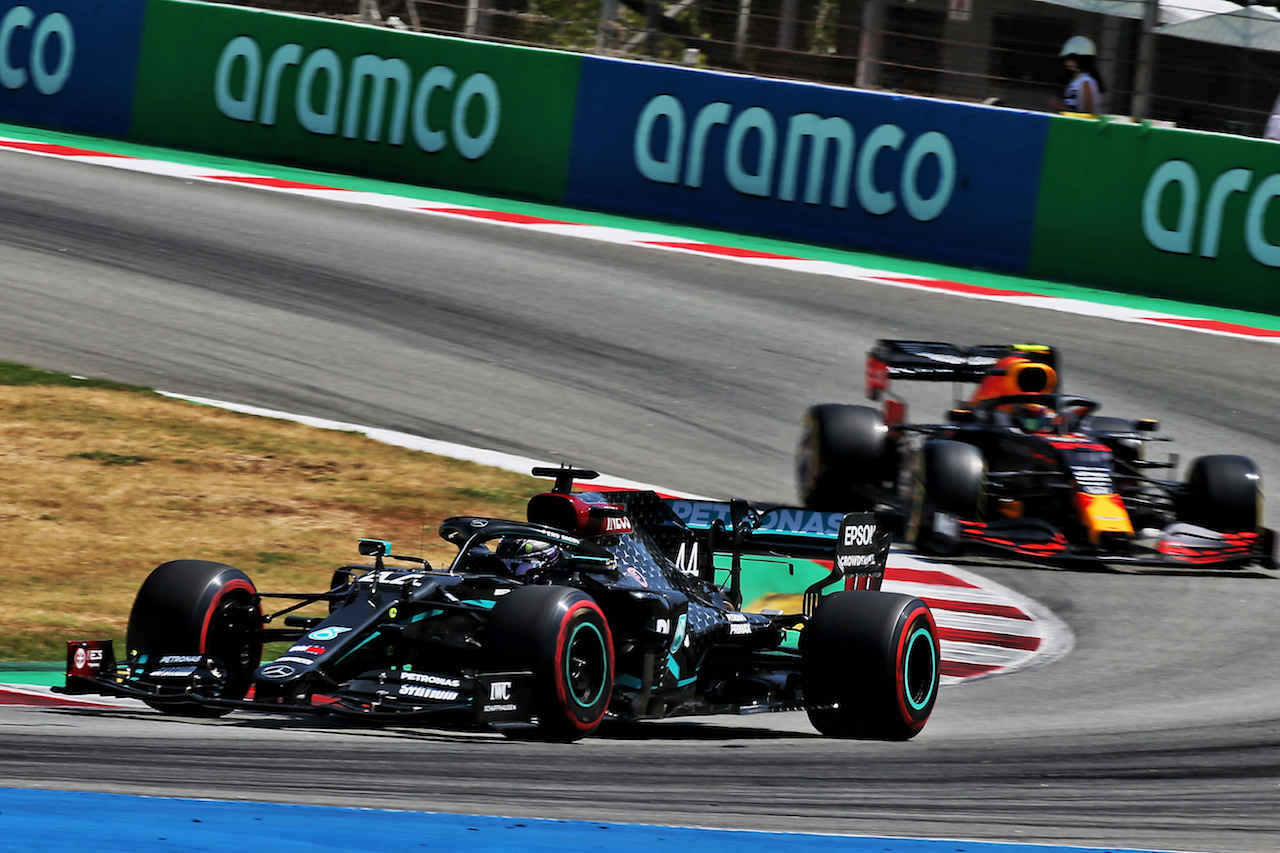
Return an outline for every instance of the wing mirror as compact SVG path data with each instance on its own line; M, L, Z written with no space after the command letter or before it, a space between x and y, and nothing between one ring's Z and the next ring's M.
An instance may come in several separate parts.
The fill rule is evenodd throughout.
M358 545L359 555L369 557L384 557L390 554L391 548L391 543L385 540L367 539L360 539Z

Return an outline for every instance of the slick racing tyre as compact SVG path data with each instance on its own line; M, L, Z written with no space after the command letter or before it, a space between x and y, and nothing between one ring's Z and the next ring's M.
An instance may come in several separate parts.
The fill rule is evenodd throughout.
M1188 473L1186 502L1182 521L1222 532L1244 532L1257 530L1260 525L1261 511L1263 505L1261 477L1255 464L1247 457L1235 455L1212 455L1195 458Z
M810 622L801 630L802 684L806 704L820 706L808 708L809 720L821 734L836 737L904 741L916 736L928 720L936 701L940 674L940 657L936 626L929 608L920 599L905 595L868 591L847 591L824 597Z
M810 509L834 511L871 511L875 504L874 486L882 479L887 431L880 414L870 407L839 404L823 404L808 408L803 420L801 436L796 456L796 472L799 496L802 503Z
M533 671L533 704L538 721L537 738L554 741L573 741L592 733L603 720L613 693L614 661L612 637L606 617L592 597L579 589L560 586L523 586L498 599L490 615L483 642L485 664L493 671Z
M918 551L929 554L951 554L958 550L959 543L953 531L941 529L938 514L973 520L983 517L985 506L986 466L980 451L974 446L956 441L939 439L925 443L918 453L915 472L912 482L907 523L907 541Z
M215 698L242 699L261 660L263 648L260 631L264 624L255 586L244 572L220 563L195 560L180 560L164 563L151 572L139 590L130 613L126 640L130 656L153 664L163 655L206 655L217 659L226 674ZM228 710L206 708L193 704L156 703L152 706L171 714L191 716L222 716Z

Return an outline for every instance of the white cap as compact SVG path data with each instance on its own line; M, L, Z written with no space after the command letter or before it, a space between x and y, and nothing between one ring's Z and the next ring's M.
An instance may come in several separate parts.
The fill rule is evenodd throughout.
M1066 41L1061 50L1059 56L1077 55L1080 56L1096 56L1097 52L1096 47L1093 41L1087 37L1081 36L1074 36Z

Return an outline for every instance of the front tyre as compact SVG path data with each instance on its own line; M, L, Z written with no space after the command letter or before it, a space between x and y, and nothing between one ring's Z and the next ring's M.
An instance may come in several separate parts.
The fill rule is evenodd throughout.
M821 734L834 737L904 741L916 736L928 720L936 701L940 675L940 654L936 626L928 606L920 599L904 595L867 591L846 591L823 598L814 615L801 632L802 684L810 721Z
M906 540L918 551L925 554L952 554L959 550L958 531L944 527L944 518L954 528L955 519L981 520L985 512L987 468L981 452L972 445L954 440L936 439L925 443L918 452L908 505Z
M841 404L821 404L809 408L805 414L795 460L798 492L802 504L810 509L840 511L871 511L875 506L876 487L884 475L887 437L887 429L879 412L869 407Z
M196 560L180 560L164 563L151 572L138 591L129 618L126 643L130 655L137 660L153 663L164 655L203 655L218 659L227 674L215 694L215 698L243 699L262 656L261 631L263 620L256 588L245 573L225 564ZM172 714L191 716L222 716L228 710L203 708L192 704L153 704L156 708Z
M1250 532L1258 530L1261 525L1263 501L1262 480L1255 463L1247 457L1236 455L1208 455L1193 460L1188 476L1183 521L1221 532Z
M533 674L533 703L538 722L537 736L543 740L569 742L592 733L602 722L611 699L614 670L613 642L607 619L593 597L578 589L560 586L523 586L500 598L491 612L483 641L486 666L494 671L530 670Z

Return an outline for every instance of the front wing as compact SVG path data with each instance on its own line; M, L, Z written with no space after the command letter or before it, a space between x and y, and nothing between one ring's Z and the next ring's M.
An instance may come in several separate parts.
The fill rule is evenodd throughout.
M465 677L391 670L366 673L326 693L312 696L308 705L255 701L252 690L247 698L233 699L218 695L223 684L220 661L208 656L175 655L162 657L154 666L141 666L131 661L115 662L112 640L69 641L66 685L52 689L64 695L100 695L139 700L157 708L182 713L182 708L224 711L240 710L294 714L337 715L381 722L445 719L484 727L533 724L532 672L484 672Z
M957 544L968 549L983 549L1052 564L1090 563L1117 564L1174 568L1237 568L1254 564L1270 569L1276 568L1276 536L1274 530L1264 529L1260 532L1220 532L1185 524L1173 524L1146 540L1132 540L1128 553L1073 546L1062 532L1047 521L1027 518L978 521L955 518L939 513L934 522L936 529L949 530Z

